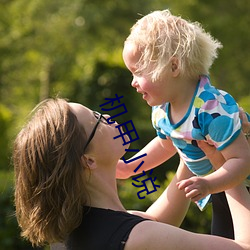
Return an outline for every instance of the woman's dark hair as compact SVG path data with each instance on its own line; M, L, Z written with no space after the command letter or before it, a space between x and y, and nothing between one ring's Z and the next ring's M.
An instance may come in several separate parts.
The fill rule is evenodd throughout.
M64 241L70 232L79 225L82 219L83 207L86 201L87 194L84 185L84 177L83 173L86 166L82 158L84 146L86 142L86 134L84 129L79 123L77 118L71 110L66 100L57 98L45 100L36 107L31 118L24 128L19 133L14 143L13 156L13 161L15 173L15 196L16 214L18 222L22 230L22 236L29 240L34 245L43 245L47 243L60 242Z

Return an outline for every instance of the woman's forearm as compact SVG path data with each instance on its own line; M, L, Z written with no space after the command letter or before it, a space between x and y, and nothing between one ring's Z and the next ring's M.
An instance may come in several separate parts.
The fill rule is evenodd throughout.
M190 204L190 200L185 197L185 193L177 188L176 183L181 180L193 176L193 175L181 160L178 168L176 174L169 185L163 193L148 209L146 213L154 217L158 221L176 226L180 226L186 214Z

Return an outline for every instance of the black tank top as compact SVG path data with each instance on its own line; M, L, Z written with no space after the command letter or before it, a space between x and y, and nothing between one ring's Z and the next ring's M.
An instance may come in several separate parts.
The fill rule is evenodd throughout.
M134 226L141 222L146 220L144 218L124 212L116 211L108 209L90 207L85 208L84 215L81 223L79 227L74 230L70 235L66 243L66 250L123 250L130 233Z

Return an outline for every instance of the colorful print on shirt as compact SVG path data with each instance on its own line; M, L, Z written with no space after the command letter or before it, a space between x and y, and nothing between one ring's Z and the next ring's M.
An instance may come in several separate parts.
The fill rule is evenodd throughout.
M231 95L224 91L217 89L210 84L210 80L208 76L201 76L196 88L192 101L186 114L181 121L175 124L170 123L169 112L170 104L168 103L158 106L154 106L152 109L152 123L157 132L158 136L163 139L171 138L180 156L192 172L197 175L203 175L207 174L212 170L212 166L202 150L197 145L197 140L205 140L209 143L215 146L218 150L222 150L232 143L236 139L240 133L241 127L241 123L239 117L239 112L237 104Z

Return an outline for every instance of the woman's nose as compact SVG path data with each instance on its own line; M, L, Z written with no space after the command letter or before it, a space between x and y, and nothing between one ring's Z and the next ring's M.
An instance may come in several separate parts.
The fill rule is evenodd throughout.
M110 118L110 115L108 114L103 114L103 115L106 119Z
M108 123L108 124L112 124L117 122L116 121L112 121L112 118L115 116L111 117L111 116L107 114L103 114L103 116L104 116Z

